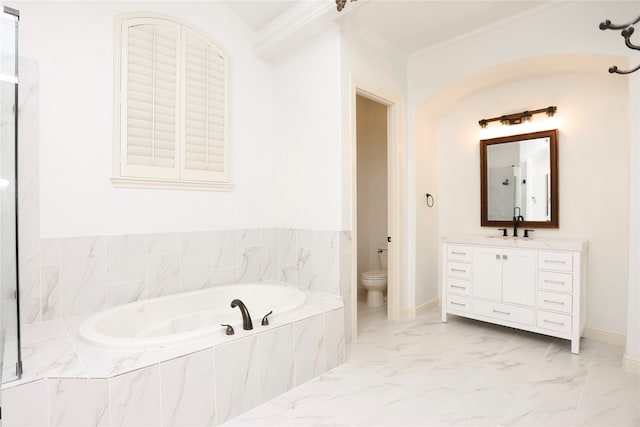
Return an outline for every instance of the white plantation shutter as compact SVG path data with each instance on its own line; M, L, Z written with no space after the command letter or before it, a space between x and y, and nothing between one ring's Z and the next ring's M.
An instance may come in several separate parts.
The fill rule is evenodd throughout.
M178 55L180 27L176 24L150 19L126 21L124 29L125 34L123 53L125 57L122 79L123 97L122 111L124 148L122 155L123 176L163 178L179 178L178 145L179 97L179 66Z
M227 121L226 102L226 90L227 60L219 48L195 32L185 29L183 33L184 71L184 140L182 159L183 175L186 179L222 181L227 181L227 162L226 125Z
M228 117L228 56L223 48L205 34L173 20L159 17L122 17L119 25L121 44L119 88L120 137L115 150L119 160L114 166L114 184L124 186L229 189L227 129Z

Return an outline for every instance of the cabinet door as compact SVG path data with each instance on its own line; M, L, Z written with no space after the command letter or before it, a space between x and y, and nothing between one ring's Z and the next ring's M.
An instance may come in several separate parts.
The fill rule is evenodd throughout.
M531 306L535 305L536 269L536 253L532 250L510 249L503 249L503 277L502 300L507 302Z
M502 250L494 248L475 247L473 251L472 278L473 297L477 297L500 301L502 292Z

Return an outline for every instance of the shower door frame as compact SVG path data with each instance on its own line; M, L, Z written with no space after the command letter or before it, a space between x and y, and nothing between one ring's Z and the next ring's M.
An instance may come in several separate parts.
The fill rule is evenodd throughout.
M23 371L21 349L21 334L19 292L20 271L19 266L19 212L18 205L19 201L18 180L18 106L19 87L18 66L18 26L20 15L19 10L4 5L1 12L16 17L15 50L15 71L14 76L0 73L0 81L14 84L14 111L13 116L14 134L14 138L13 142L14 146L14 195L15 253L15 286L14 297L16 305L16 378L10 381L20 380ZM3 377L5 348L5 341L4 330L2 332L0 347L0 385L5 382ZM0 411L0 426L2 421Z

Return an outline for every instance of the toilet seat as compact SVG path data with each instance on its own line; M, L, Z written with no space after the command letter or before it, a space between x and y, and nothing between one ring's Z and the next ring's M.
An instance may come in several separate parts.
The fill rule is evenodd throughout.
M370 270L372 271L367 271L363 273L362 272L361 278L367 280L386 279L388 278L388 274L387 270Z

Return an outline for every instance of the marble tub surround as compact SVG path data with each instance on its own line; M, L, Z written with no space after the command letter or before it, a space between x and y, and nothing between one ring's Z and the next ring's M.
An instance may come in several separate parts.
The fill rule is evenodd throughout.
M24 357L25 375L21 381L3 385L3 414L8 425L85 425L111 425L150 425L218 425L343 363L345 354L344 347L343 305L340 297L316 291L309 291L306 306L276 318L267 326L256 325L252 331L236 330L236 335L229 337L223 335L177 347L141 352L123 352L98 350L82 343L77 337L77 329L87 315L30 325L25 330L25 347L31 349ZM42 420L29 424L34 410L45 414ZM80 399L72 397L84 394L86 390L86 398Z
M340 293L345 303L345 315L344 324L346 325L345 332L345 342L349 343L353 341L352 332L352 326L353 316L357 314L353 312L352 297L353 297L352 284L352 280L353 264L352 260L353 254L353 241L351 231L342 231L340 235Z
M336 295L340 295L340 267L341 233L333 231L319 231L284 229L276 229L277 272L276 279L285 282L295 284L308 289L320 290Z
M341 236L345 232L270 228L164 233L48 238L37 240L38 228L35 223L29 230L35 233L35 243L22 245L24 263L21 267L21 304L22 324L61 319L99 311L108 307L153 297L229 284L276 280L310 289L341 295Z
M18 65L20 77L18 100L18 127L19 143L17 148L18 174L18 237L20 288L20 323L31 323L41 321L40 237L40 208L39 151L40 147L39 128L39 112L40 108L39 93L39 71L37 61L20 56Z
M84 378L88 376L70 337L68 326L61 320L55 320L26 326L22 330L22 357L24 373L21 379L10 383L3 384L3 388L48 377L75 377Z
M273 317L267 327L254 322L254 330L246 331L239 327L235 327L235 335L231 336L215 333L189 343L161 348L141 351L112 351L96 348L84 343L78 336L78 328L90 314L25 326L23 330L23 356L24 374L22 379L16 382L5 384L5 387L49 377L98 378L107 378L145 367L190 353L240 340L293 324L302 327L308 319L314 318L322 325L314 333L327 339L330 351L328 364L333 365L344 357L344 327L337 316L343 315L343 304L340 297L317 291L306 291L307 297L305 305L293 311ZM239 311L236 320L241 320ZM319 368L324 371L324 364Z

